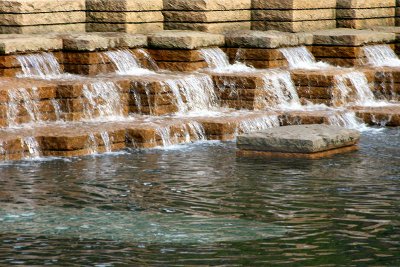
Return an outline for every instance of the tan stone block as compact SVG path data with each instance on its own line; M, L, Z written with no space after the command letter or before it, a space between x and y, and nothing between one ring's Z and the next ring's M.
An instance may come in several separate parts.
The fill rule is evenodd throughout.
M154 60L159 61L174 61L191 62L204 61L204 59L201 54L200 51L196 50L163 50L149 49L148 52Z
M251 14L250 10L232 10L228 11L195 11L197 12L189 11L163 11L164 18L166 22L230 22L247 21L251 21Z
M207 68L208 66L206 62L202 61L203 62L157 62L157 64L161 70L162 69L167 70L174 71L191 72L196 71L200 69Z
M223 46L225 43L225 39L224 35L192 31L180 31L165 31L152 34L149 35L149 46L153 48L176 49L194 49L206 47L219 46Z
M312 46L312 53L315 57L320 58L358 58L365 57L365 54L362 47L352 46L332 46L334 47L326 46Z
M360 8L378 8L391 7L395 7L396 5L396 0L337 0L337 7L340 8L349 8L353 9Z
M321 61L325 62L333 66L344 67L348 68L351 67L359 66L364 65L364 60L361 58L321 58Z
M192 10L199 11L204 10L202 11L219 10L238 10L247 9L247 10L251 9L251 0L234 0L236 1L228 0L198 0L194 1L180 0L164 0L164 10L174 10L187 11Z
M379 18L394 17L395 15L395 8L393 7L391 8L383 8L361 9L339 9L335 12L337 12L337 18L340 19L362 19Z
M331 99L332 97L332 91L338 89L327 87L318 87L304 86L300 86L296 88L299 97L309 99Z
M297 9L322 9L329 8L331 9L336 8L336 0L326 0L322 1L308 0L267 0L269 1L263 0L253 0L252 5L253 9L276 9L281 10L290 9L288 10Z
M255 48L280 48L286 46L295 46L302 45L301 41L298 35L290 33L281 32L273 31L256 31L240 31L227 33L225 36L226 42L226 47L235 47L246 48L250 47Z
M252 20L258 20L281 21L286 22L291 21L305 21L320 20L324 20L328 19L332 20L336 19L336 9L315 9L311 10L252 10Z
M258 69L279 68L284 67L288 67L288 63L286 60L282 59L283 60L249 60L243 61L248 65Z
M395 19L394 17L392 18L385 18L365 19L352 19L346 20L338 19L337 22L337 26L340 27L346 28L363 29L367 29L376 26L394 26L395 24Z
M62 41L60 38L52 37L41 36L25 35L3 34L4 35L0 35L0 54L7 54L24 53L42 51L48 51L61 50L63 45L62 46Z
M318 21L306 21L284 22L262 21L252 21L252 30L273 30L290 32L315 31L323 29L329 29L336 28L336 20L322 20Z
M164 21L163 14L159 11L151 11L147 12L87 12L87 22L92 23L133 23L162 22Z
M178 107L174 105L159 105L155 107L144 106L140 107L140 108L136 106L130 106L129 108L129 112L131 113L135 113L148 115L159 116L172 114L178 112Z
M64 68L65 72L70 73L83 75L94 76L99 74L103 74L113 72L115 72L115 66L111 64L96 64L90 65L70 64L64 64Z
M62 12L48 13L44 13L36 14L38 13L28 14L5 14L0 13L0 20L2 26L28 26L50 24L48 25L54 24L58 24L81 23L86 23L86 13L83 11L79 11L77 12Z
M0 33L3 34L34 34L54 32L85 32L85 23L75 23L71 24L64 24L56 25L58 24L48 25L44 25L24 26L0 26Z
M43 0L2 0L0 7L0 13L37 13L54 12L58 12L85 11L86 9L85 0L71 0L65 1Z
M250 30L251 26L251 22L249 21L243 21L239 22L235 22L215 23L189 23L169 22L165 22L164 26L166 30L185 30L200 31L214 33L222 33L234 31L245 30Z
M104 56L104 54L97 52L80 52L82 53L76 52L69 52L67 51L63 53L64 55L64 59L63 63L68 64L79 64L79 65L83 64L88 65L97 64L110 63L110 61L108 57Z
M152 23L98 23L87 23L86 26L86 30L89 32L110 32L114 31L118 32L135 33L149 33L162 31L164 27L163 23L157 22Z
M87 10L92 11L112 11L116 12L133 11L159 11L163 9L163 0L117 0L119 1L111 0L86 0L86 6Z
M233 74L231 73L211 73L212 77L214 83L217 88L222 88L227 89L225 88L240 89L238 88L247 89L253 89L262 88L264 84L263 76L259 74L255 74L245 73L242 74L238 73Z
M226 53L230 59L235 60L233 59L246 60L260 60L260 59L268 61L284 59L284 58L283 54L278 50L280 49L271 49L265 48L267 49L251 48L227 48Z
M314 37L314 45L347 46L360 46L371 43L389 43L395 41L396 35L392 33L386 33L373 31L369 30L365 30L347 29L342 28L340 29L336 29L324 30L318 31L313 33Z

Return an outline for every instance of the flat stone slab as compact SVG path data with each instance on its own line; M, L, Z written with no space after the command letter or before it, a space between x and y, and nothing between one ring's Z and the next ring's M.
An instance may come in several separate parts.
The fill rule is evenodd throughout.
M364 8L376 8L395 7L396 5L396 0L367 0L369 1L361 0L336 0L337 2L337 8L349 9Z
M69 12L74 11L86 11L85 4L85 0L71 0L65 1L43 0L2 0L0 7L0 13L29 13L60 12L65 11Z
M229 47L238 47L261 48L278 48L288 46L297 46L312 43L312 38L313 38L311 34L300 34L288 33L276 31L239 31L227 33L225 36L226 40L226 45Z
M309 125L305 125L287 126L268 129L264 131L251 133L238 136L237 141L237 146L240 150L276 153L283 153L296 154L312 154L350 147L356 146L359 140L360 136L358 131L335 126L314 124Z
M88 11L111 11L115 12L138 11L159 11L163 9L163 0L117 0L119 1L113 0L86 0L86 7Z
M391 33L371 31L372 30L361 30L342 28L333 29L317 31L313 32L314 40L314 45L327 45L334 46L336 45L341 46L345 45L350 46L360 46L365 44L374 43L384 43L393 42L396 38L395 34Z
M204 47L219 46L223 46L225 43L225 39L224 35L192 31L186 31L172 30L170 31L164 31L152 34L149 35L148 41L150 47L155 48L178 49L195 49Z
M0 54L5 54L22 53L42 51L50 51L61 50L63 47L62 41L60 38L53 36L28 35L12 34L2 34L0 37Z

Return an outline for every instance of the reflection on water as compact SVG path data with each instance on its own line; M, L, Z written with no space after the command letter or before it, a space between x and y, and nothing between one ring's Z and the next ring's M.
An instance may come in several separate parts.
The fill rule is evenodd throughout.
M170 150L131 151L127 153L63 160L14 162L0 164L0 265L66 265L70 266L173 265L330 265L400 265L400 133L398 129L388 129L380 132L363 133L361 151L322 160L273 160L236 158L234 143L220 143L192 145Z

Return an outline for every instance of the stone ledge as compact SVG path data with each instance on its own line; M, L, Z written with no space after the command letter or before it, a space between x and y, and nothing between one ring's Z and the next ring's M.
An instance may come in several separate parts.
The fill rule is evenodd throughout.
M164 10L168 10L191 11L189 10L198 11L222 10L236 10L251 9L251 0L194 0L196 1L190 0L164 0Z
M8 54L23 53L45 51L53 51L62 50L63 46L61 39L56 37L48 37L41 35L30 35L8 34L2 34L0 37L0 54Z
M224 35L192 31L186 31L173 30L169 31L166 31L150 34L148 39L149 47L154 48L179 49L194 49L206 47L219 46L223 46L225 43L225 39Z

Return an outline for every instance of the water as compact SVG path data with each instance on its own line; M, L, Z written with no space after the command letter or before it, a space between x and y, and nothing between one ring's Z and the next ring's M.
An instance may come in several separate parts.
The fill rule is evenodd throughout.
M400 222L399 206L400 140L399 129L384 129L380 134L365 132L358 152L312 161L300 159L286 160L275 160L236 158L234 143L198 144L175 150L157 150L63 160L4 163L0 164L0 265L103 266L191 266L195 265L256 266L328 266L348 265L363 266L399 266Z
M61 76L62 72L60 65L57 60L55 56L51 53L44 53L33 54L23 55L18 55L17 59L21 66L22 70L22 74L18 75L18 77L48 79L57 78Z
M268 108L291 109L301 109L301 103L294 84L288 71L278 70L266 72L263 76L264 87L261 89L267 92L267 97L261 100L261 102L264 101L264 105Z
M144 75L151 74L155 73L147 69L142 68L141 64L129 50L117 50L115 51L108 51L103 53L112 61L112 62L115 66L118 74L123 75Z
M389 104L384 101L377 101L372 91L369 83L364 73L356 71L354 71L347 73L335 76L336 87L337 91L335 89L333 92L333 100L336 106L356 105L361 106L383 106Z
M369 64L375 67L386 67L384 66L393 67L400 67L400 60L399 58L389 45L370 45L372 46L367 46L363 47L363 50L367 58L368 64Z
M247 72L253 72L256 70L252 67L246 66L245 64L238 62L233 63L235 64L230 64L228 57L224 51L219 48L205 48L200 50L201 54L205 60L208 66L213 72L220 73L224 73Z
M327 63L321 61L317 62L313 55L312 55L306 47L302 46L301 47L285 48L278 49L284 56L288 62L291 69L301 69L316 70L330 68L333 67Z
M237 133L248 133L260 131L275 127L279 127L280 123L279 119L277 115L267 115L265 116L260 118L252 119L245 120L240 122L239 127L238 125Z

